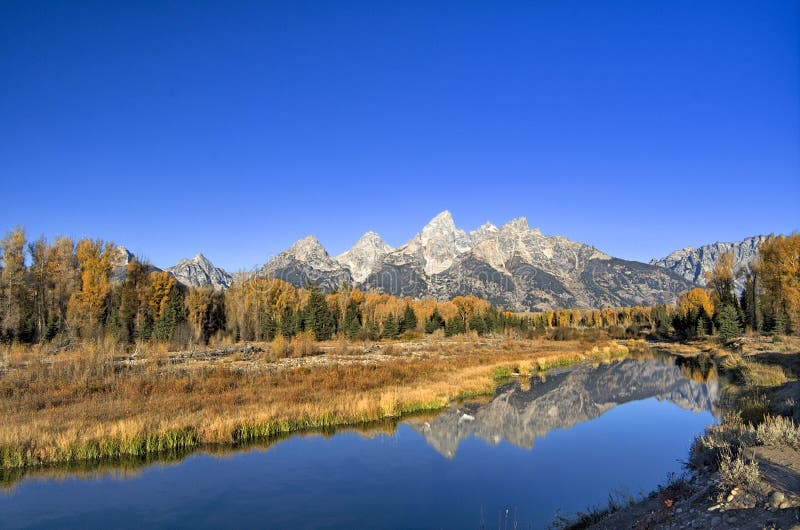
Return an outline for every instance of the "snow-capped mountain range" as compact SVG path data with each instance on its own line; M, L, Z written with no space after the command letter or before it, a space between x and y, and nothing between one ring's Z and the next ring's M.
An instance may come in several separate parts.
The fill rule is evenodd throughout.
M685 249L648 264L614 258L592 246L557 236L543 235L539 229L530 227L523 216L498 227L489 222L469 232L457 227L449 210L436 216L406 243L395 248L383 241L377 233L368 230L348 251L332 257L314 236L307 236L273 258L261 268L258 274L282 279L300 288L314 282L329 291L345 285L402 296L448 299L458 295L476 295L512 311L532 311L563 307L606 307L671 303L681 292L703 283L701 271L709 270L725 250L733 250L738 263L746 264L756 255L758 246L767 236L760 236L737 243L719 243L698 249ZM235 278L199 254L190 260L185 259L167 270L186 286L210 285L216 289L227 289Z

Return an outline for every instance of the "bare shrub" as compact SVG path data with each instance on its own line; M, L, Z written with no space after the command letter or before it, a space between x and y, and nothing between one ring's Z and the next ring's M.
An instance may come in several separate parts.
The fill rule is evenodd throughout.
M404 332L403 332L400 337L401 340L406 341L419 339L423 336L420 333L415 330L408 330Z
M593 344L605 339L605 334L601 330L594 328L588 328L583 331L582 337L582 342L589 344Z
M381 353L388 356L395 356L403 354L403 350L392 344L389 344L382 348Z
M608 335L611 339L623 339L627 338L626 330L621 326L613 325L608 327L607 331Z
M719 461L720 485L729 489L739 486L743 486L749 489L756 485L759 477L759 471L757 461L745 459L742 452L736 453L729 447L722 450Z
M318 353L317 342L314 333L311 331L306 331L299 333L292 339L291 346L291 352L294 357L301 357L313 355Z
M785 446L790 446L796 448L800 448L800 426L795 425L791 418L779 416L771 416L767 415L764 420L756 429L755 435L758 443L762 445L778 447Z
M289 352L289 344L287 340L281 334L277 334L270 344L271 352L275 359L283 358L288 356Z
M724 454L739 453L743 447L751 446L756 444L754 429L750 424L743 423L740 416L734 413L726 413L719 424L708 427L704 435L695 439L692 445L690 454L689 465L696 469L707 467L714 469L718 468Z
M580 338L580 333L577 329L568 327L561 326L556 328L553 332L552 336L552 340L559 341L575 340Z

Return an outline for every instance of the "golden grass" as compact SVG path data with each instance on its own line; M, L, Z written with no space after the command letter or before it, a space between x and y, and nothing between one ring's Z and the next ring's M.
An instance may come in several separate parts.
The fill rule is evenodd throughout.
M326 354L308 358L282 360L301 363L290 367L263 355L248 360L239 355L205 362L170 364L168 352L139 350L135 364L120 364L117 357L128 355L111 344L88 345L80 349L51 354L41 347L23 348L14 345L1 350L8 368L0 380L0 468L16 468L50 463L140 456L156 452L182 450L200 445L240 443L294 431L366 423L418 411L444 408L451 400L493 392L492 374L513 365L518 372L527 373L590 359L606 359L626 353L626 347L613 343L587 350L577 342L444 340L391 344L392 353L379 361L352 353L351 346L333 344L335 352L347 351L354 361L347 364L324 363ZM316 344L296 345L302 352L316 351Z

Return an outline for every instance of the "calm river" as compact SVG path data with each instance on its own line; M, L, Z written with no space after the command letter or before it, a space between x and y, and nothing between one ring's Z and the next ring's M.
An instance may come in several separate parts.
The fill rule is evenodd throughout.
M35 471L0 492L0 527L70 528L217 527L310 528L486 528L512 528L516 519L519 529L547 527L558 514L566 516L608 503L609 494L634 497L652 490L672 472L680 472L692 440L715 420L712 413L718 393L717 380L702 381L669 361L627 359L597 366L583 365L522 383L511 382L499 388L494 399L461 404L435 416L413 417L393 426L361 431L341 431L331 435L301 434L259 447L212 455L199 452L174 462L163 462L126 470L107 469L84 472L51 470Z

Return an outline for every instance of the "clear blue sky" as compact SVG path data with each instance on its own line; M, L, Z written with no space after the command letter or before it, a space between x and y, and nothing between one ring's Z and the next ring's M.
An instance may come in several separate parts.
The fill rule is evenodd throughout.
M703 1L374 2L110 2L0 1L0 230L24 224L31 236L86 235L112 240L164 267L199 251L227 269L250 268L312 232L335 255L371 228L395 246L407 240L440 210L449 209L463 228L525 216L547 234L562 234L623 258L646 260L680 247L800 228L800 3L795 0Z

